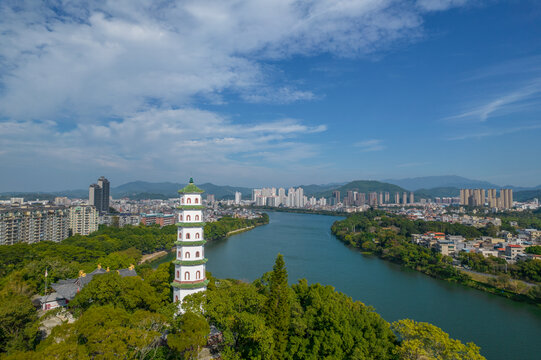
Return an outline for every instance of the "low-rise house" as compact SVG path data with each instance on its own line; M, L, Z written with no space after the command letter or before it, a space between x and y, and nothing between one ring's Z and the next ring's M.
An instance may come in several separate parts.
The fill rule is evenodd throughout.
M516 244L510 244L505 247L505 255L511 259L514 261L519 254L524 254L524 250L523 246Z
M485 257L494 256L494 257L498 257L499 255L499 251L496 249L492 248L479 248L477 252L481 254Z
M443 240L442 242L441 240L436 243L436 248L438 252L445 256L452 256L456 251L456 246L454 242L450 241Z

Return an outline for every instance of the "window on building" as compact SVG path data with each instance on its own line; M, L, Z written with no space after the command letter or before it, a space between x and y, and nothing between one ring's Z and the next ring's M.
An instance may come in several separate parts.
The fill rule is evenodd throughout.
M188 205L189 204L191 204L191 200L189 197L187 200Z
M187 221L191 221L191 216L189 215L187 215L186 218Z
M175 296L175 300L176 302L180 299L178 299L178 295Z
M181 222L183 218L182 214L180 214L179 219Z
M196 279L200 279L201 275L200 271L197 271L196 274Z
M185 258L190 258L190 253L188 252L185 253Z
M181 251L178 251L178 257L181 258Z
M198 198L195 198L195 203L198 204Z
M185 272L184 276L184 280L190 280L190 276L189 272Z
M188 232L186 235L186 239L190 239L190 235Z
M198 233L196 233L195 236L196 239L199 239L200 238L200 234Z
M180 274L178 270L176 273L176 277L179 278L180 278Z
M199 215L195 215L195 221L199 221Z
M199 250L198 252L197 250L195 257L198 258L199 258L200 254Z

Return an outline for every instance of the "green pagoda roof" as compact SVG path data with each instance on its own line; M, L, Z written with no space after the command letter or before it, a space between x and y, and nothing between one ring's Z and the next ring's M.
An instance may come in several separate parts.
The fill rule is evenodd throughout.
M193 181L193 178L190 178L189 184L185 187L177 192L181 194L199 193L203 193L204 191L196 186Z

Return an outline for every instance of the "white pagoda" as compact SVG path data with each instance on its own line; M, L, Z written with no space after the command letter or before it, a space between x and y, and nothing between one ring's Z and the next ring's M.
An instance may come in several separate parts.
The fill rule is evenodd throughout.
M207 259L204 256L204 233L203 210L202 199L201 195L204 191L200 189L193 183L193 179L190 177L189 185L178 191L180 194L180 201L178 219L178 232L176 246L176 260L172 262L175 264L175 277L172 284L173 290L173 300L178 303L179 309L185 296L195 293L206 290L208 282L206 278L205 271Z

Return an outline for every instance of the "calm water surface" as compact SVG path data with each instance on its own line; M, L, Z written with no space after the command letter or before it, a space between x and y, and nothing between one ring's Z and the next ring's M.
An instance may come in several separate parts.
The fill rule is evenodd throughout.
M205 254L208 259L207 270L219 278L233 278L251 281L271 270L277 254L283 253L291 284L304 277L310 282L331 285L355 299L372 306L388 321L409 318L434 324L464 342L472 341L481 347L482 354L489 359L541 359L541 309L531 305L519 303L480 291L434 279L417 272L402 269L398 266L374 257L364 255L344 245L331 234L329 226L340 217L286 213L270 213L270 224L233 236L225 240L207 244ZM161 262L172 260L164 258Z

